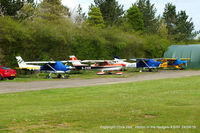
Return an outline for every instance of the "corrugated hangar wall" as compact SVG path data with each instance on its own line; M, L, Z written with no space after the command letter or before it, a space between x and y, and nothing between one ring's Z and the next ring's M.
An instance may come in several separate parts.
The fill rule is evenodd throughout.
M192 45L172 45L168 47L168 49L164 54L164 58L190 58L190 59L187 64L187 68L200 68L200 44L196 44Z

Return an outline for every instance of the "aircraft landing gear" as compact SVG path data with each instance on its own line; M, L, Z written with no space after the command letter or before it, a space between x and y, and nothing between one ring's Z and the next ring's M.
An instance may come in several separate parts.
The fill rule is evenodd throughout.
M65 75L57 74L57 78L62 79L60 78L67 79L69 78L69 75ZM45 77L48 79L52 79L51 74L53 73L51 73Z
M98 75L104 75L106 73L102 71L95 73Z
M158 72L158 68L151 68L153 69L149 69L149 72Z
M51 74L51 73L45 77L48 79L52 79Z
M48 79L52 79L52 77L48 75L45 77Z
M66 75L62 78L67 79L69 78L69 75Z
M113 71L108 71L107 74L113 74Z
M58 73L57 78L61 78L62 76L63 75L59 74Z

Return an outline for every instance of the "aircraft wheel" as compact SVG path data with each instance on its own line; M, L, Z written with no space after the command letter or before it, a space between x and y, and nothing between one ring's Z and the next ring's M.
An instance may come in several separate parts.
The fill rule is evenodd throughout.
M61 78L62 76L63 75L59 74L58 73L57 78Z
M124 73L120 72L116 72L117 75L122 75Z
M113 71L108 71L108 74L113 74Z
M0 80L3 80L3 78L0 74Z
M106 73L104 72L98 72L95 74L100 75L104 75Z
M52 77L48 75L45 77L48 79L52 79Z
M69 77L69 75L64 76L64 79L68 79Z

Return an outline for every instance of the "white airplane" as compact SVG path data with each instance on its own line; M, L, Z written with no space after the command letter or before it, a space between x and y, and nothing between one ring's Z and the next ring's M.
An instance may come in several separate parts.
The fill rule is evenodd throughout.
M114 60L113 61L119 64L122 64L124 66L122 67L129 68L137 68L137 63L133 63L125 62L127 60L125 59L114 58Z
M78 60L74 55L70 56L70 61L75 69L80 70L97 70L101 71L96 73L99 75L105 74L104 70L105 71L107 71L110 75L111 71L118 71L122 70L122 66L123 68L122 64L116 63L111 60L82 60L84 61L79 60ZM81 64L84 63L95 63L91 65L87 64ZM117 72L115 73L119 75L123 73L121 72Z

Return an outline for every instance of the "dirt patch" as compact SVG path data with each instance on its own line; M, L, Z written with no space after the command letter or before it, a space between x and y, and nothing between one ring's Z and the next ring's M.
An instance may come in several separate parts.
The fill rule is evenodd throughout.
M27 132L28 130L39 129L44 128L42 129L48 128L48 129L52 128L50 129L61 128L68 128L68 123L62 123L53 125L47 124L41 123L43 124L33 125L25 125L25 123L23 127L19 126L17 126L13 125L13 127L5 128L1 128L0 131L10 131L23 132Z
M157 115L152 115L148 114L150 115L145 115L144 118L155 118L156 116Z

